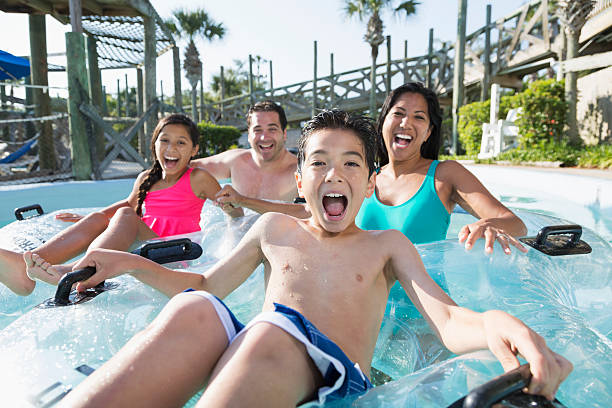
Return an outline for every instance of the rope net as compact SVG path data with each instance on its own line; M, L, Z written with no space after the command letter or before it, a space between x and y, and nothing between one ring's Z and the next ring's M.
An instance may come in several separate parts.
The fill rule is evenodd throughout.
M105 16L87 15L82 18L83 30L95 38L97 43L98 61L100 69L119 68L129 68L144 64L144 21L142 16ZM173 39L165 34L161 27L159 22L156 22L156 49L157 55L161 55L172 47L174 43Z

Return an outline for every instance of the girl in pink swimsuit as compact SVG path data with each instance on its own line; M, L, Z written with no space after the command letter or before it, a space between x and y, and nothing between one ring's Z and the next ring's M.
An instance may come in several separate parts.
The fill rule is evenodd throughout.
M99 212L88 215L32 252L19 253L0 249L0 281L18 294L27 295L35 288L35 278L55 285L63 275L71 270L72 265L58 265L72 258L87 249L102 248L120 250L127 250L136 241L142 241L154 238L199 231L202 206L207 198L213 198L221 188L215 178L202 168L190 168L189 163L198 150L199 131L191 119L183 114L172 114L160 120L153 132L151 146L153 166L137 177L132 191L126 200L117 203ZM231 216L239 216L242 212L226 207Z

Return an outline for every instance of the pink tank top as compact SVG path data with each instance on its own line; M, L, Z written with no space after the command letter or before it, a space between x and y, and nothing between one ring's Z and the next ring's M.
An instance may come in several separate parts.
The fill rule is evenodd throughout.
M161 237L194 232L201 230L199 223L204 200L196 196L191 187L190 175L194 168L189 168L173 186L160 190L148 192L143 204L143 213L142 220L157 234Z

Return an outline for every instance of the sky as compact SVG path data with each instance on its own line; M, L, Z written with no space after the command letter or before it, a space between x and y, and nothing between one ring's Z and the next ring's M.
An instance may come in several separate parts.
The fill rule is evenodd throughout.
M343 0L271 0L263 1L241 0L209 0L205 1L183 0L150 0L162 19L168 18L177 7L191 10L200 6L215 20L223 23L227 31L223 39L210 42L203 40L195 41L204 65L204 89L209 89L212 76L219 73L221 64L227 69L236 59L247 60L249 54L258 55L267 60L272 60L274 85L277 87L313 79L313 42L317 40L318 56L318 76L328 75L330 71L330 53L334 53L334 72L338 73L370 65L370 47L363 40L366 24L354 17L349 19L343 13ZM392 59L402 58L404 54L404 41L408 40L408 57L426 54L429 29L434 28L434 39L447 42L456 40L458 0L421 0L416 14L407 18L385 13L381 16L385 25L384 34L391 35ZM29 55L28 15L0 12L0 24L3 34L0 39L0 49L16 55ZM468 0L467 34L485 25L487 4L491 4L493 21L510 14L528 0ZM65 32L70 30L70 25L63 25L52 17L46 16L48 54L65 52ZM164 96L173 92L172 53L168 52L157 58L157 86L159 95L162 81ZM118 78L122 81L120 87L124 88L126 73L129 87L136 87L136 69L102 70L102 81L109 91L116 92ZM65 73L49 73L50 86L67 87ZM383 43L379 50L378 63L386 60L386 47ZM48 62L65 65L65 57L50 57ZM67 96L67 90L51 90L51 96ZM178 39L182 60L187 41ZM183 76L182 84L183 92L190 86ZM267 75L269 69L266 63L261 70Z

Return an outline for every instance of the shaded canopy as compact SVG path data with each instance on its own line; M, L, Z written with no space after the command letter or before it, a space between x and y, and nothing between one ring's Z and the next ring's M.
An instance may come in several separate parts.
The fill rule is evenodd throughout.
M157 55L161 55L172 47L175 43L174 39L153 7L148 0L82 0L82 24L84 32L97 40L97 50L99 58L99 65L100 69L135 67L144 63L144 32L143 15L153 18L156 23L156 47ZM48 14L65 24L69 23L69 0L56 0L52 1L40 0L1 0L0 5L0 10L7 12L33 14Z

